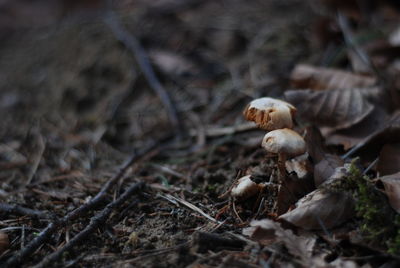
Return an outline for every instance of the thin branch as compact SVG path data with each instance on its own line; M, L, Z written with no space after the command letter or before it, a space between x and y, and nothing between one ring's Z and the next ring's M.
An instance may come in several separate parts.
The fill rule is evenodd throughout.
M175 204L175 203L170 200L173 200L179 203L180 203L198 213L212 222L220 224L221 222L218 221L212 217L196 206L187 201L182 199L168 194L166 195L159 194L159 195L164 197L167 200Z
M23 262L39 248L43 244L50 240L54 233L61 227L67 225L67 223L76 219L81 216L85 215L94 208L98 206L105 200L107 192L123 177L133 163L135 162L146 154L152 151L159 146L159 145L163 140L154 143L140 152L136 153L125 163L117 174L106 182L96 196L86 203L74 210L69 213L60 219L56 219L52 222L34 239L18 252L9 259L8 259L6 263L6 267L14 267L19 266Z
M161 101L167 110L168 116L173 127L177 130L176 134L181 135L182 131L182 126L178 116L177 110L172 101L167 91L162 85L156 75L151 65L145 50L135 36L131 33L127 31L124 27L119 21L115 14L110 10L104 19L105 23L109 26L116 38L128 49L132 52L138 64L150 86L155 92L159 97Z
M35 210L28 208L27 208L14 204L13 205L4 203L0 203L0 211L5 212L9 214L13 214L25 216L29 216L38 218L42 218L46 219L51 217L49 213L43 211Z
M342 14L338 12L337 18L339 26L342 32L344 39L346 45L355 52L355 54L359 57L361 61L365 64L380 78L382 78L382 76L379 71L370 59L370 58L367 54L362 48L358 46L353 37L350 27L348 19Z
M94 232L105 223L111 213L114 209L119 207L131 196L136 193L144 187L144 182L139 182L129 187L119 198L114 201L110 203L98 214L92 217L89 225L83 230L62 247L56 251L46 257L38 264L33 267L38 268L47 267L51 264L55 262L62 257L64 253L70 250L75 246L84 241L88 236Z

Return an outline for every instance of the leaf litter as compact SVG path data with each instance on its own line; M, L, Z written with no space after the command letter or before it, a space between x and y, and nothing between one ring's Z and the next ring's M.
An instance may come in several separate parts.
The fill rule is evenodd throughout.
M21 8L19 1L5 1L3 10L7 16L0 20L1 39L7 41L0 47L4 60L1 65L0 113L12 115L3 118L0 134L0 233L6 233L10 243L0 240L1 249L0 264L42 267L49 265L96 267L125 265L139 267L371 267L398 265L400 250L398 116L398 45L395 32L389 34L400 22L389 14L398 12L398 7L390 1L383 1L367 7L341 1L321 1L327 9L339 10L341 15L322 14L302 1L293 0L283 3L265 3L237 1L231 5L210 1L158 1L154 3L123 1L112 7L121 28L104 28L101 1L66 2L49 4L44 1ZM258 97L284 98L297 108L294 130L305 138L307 153L282 163L280 157L266 153L260 146L264 132L243 121L242 112L247 103ZM245 199L233 198L230 192L238 178L245 176L259 189ZM385 30L376 35L370 29L367 16L374 16ZM50 34L43 34L43 29L57 23L64 25ZM172 136L177 132L170 124L176 120L182 128L179 140ZM310 18L317 18L318 32L309 32ZM87 14L89 21L82 24L80 14ZM127 164L118 173L118 168L125 160ZM35 23L29 23L30 18L38 18ZM146 184L138 193L136 187ZM317 42L307 35L317 36Z

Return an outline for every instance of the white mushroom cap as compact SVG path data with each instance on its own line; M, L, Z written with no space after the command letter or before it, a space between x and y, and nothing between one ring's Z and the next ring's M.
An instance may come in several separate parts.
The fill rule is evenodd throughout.
M306 145L304 139L296 132L290 129L286 128L284 129L280 129L269 132L264 136L262 143L262 147L266 149L269 152L280 154L284 154L288 156L288 157L292 157L300 155L306 152Z
M231 192L231 196L237 199L245 199L254 195L257 194L260 188L258 184L251 180L251 175L246 175L238 180L237 184L232 188Z
M247 120L255 122L259 128L269 131L277 129L286 128L293 128L293 122L292 118L296 112L296 108L292 105L286 102L268 97L256 99L249 103L243 113L246 119Z

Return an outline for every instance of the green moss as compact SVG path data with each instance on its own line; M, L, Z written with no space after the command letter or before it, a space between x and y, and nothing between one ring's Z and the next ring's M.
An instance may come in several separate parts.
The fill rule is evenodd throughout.
M356 202L356 215L359 222L359 229L366 242L387 248L387 251L392 254L400 254L400 216L391 208L385 195L376 189L374 185L367 176L364 176L356 164L357 160L353 160L348 170L348 175L345 180L348 182L346 182L347 190L351 192Z

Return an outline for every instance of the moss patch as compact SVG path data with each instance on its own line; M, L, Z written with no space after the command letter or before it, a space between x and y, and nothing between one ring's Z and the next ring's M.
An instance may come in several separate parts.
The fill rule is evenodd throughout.
M356 164L357 158L350 165L346 179L346 189L351 192L356 202L356 213L359 224L358 226L363 238L370 244L375 246L384 247L388 253L399 255L400 253L400 216L391 208L385 195L379 191L367 176L363 175L361 171Z

